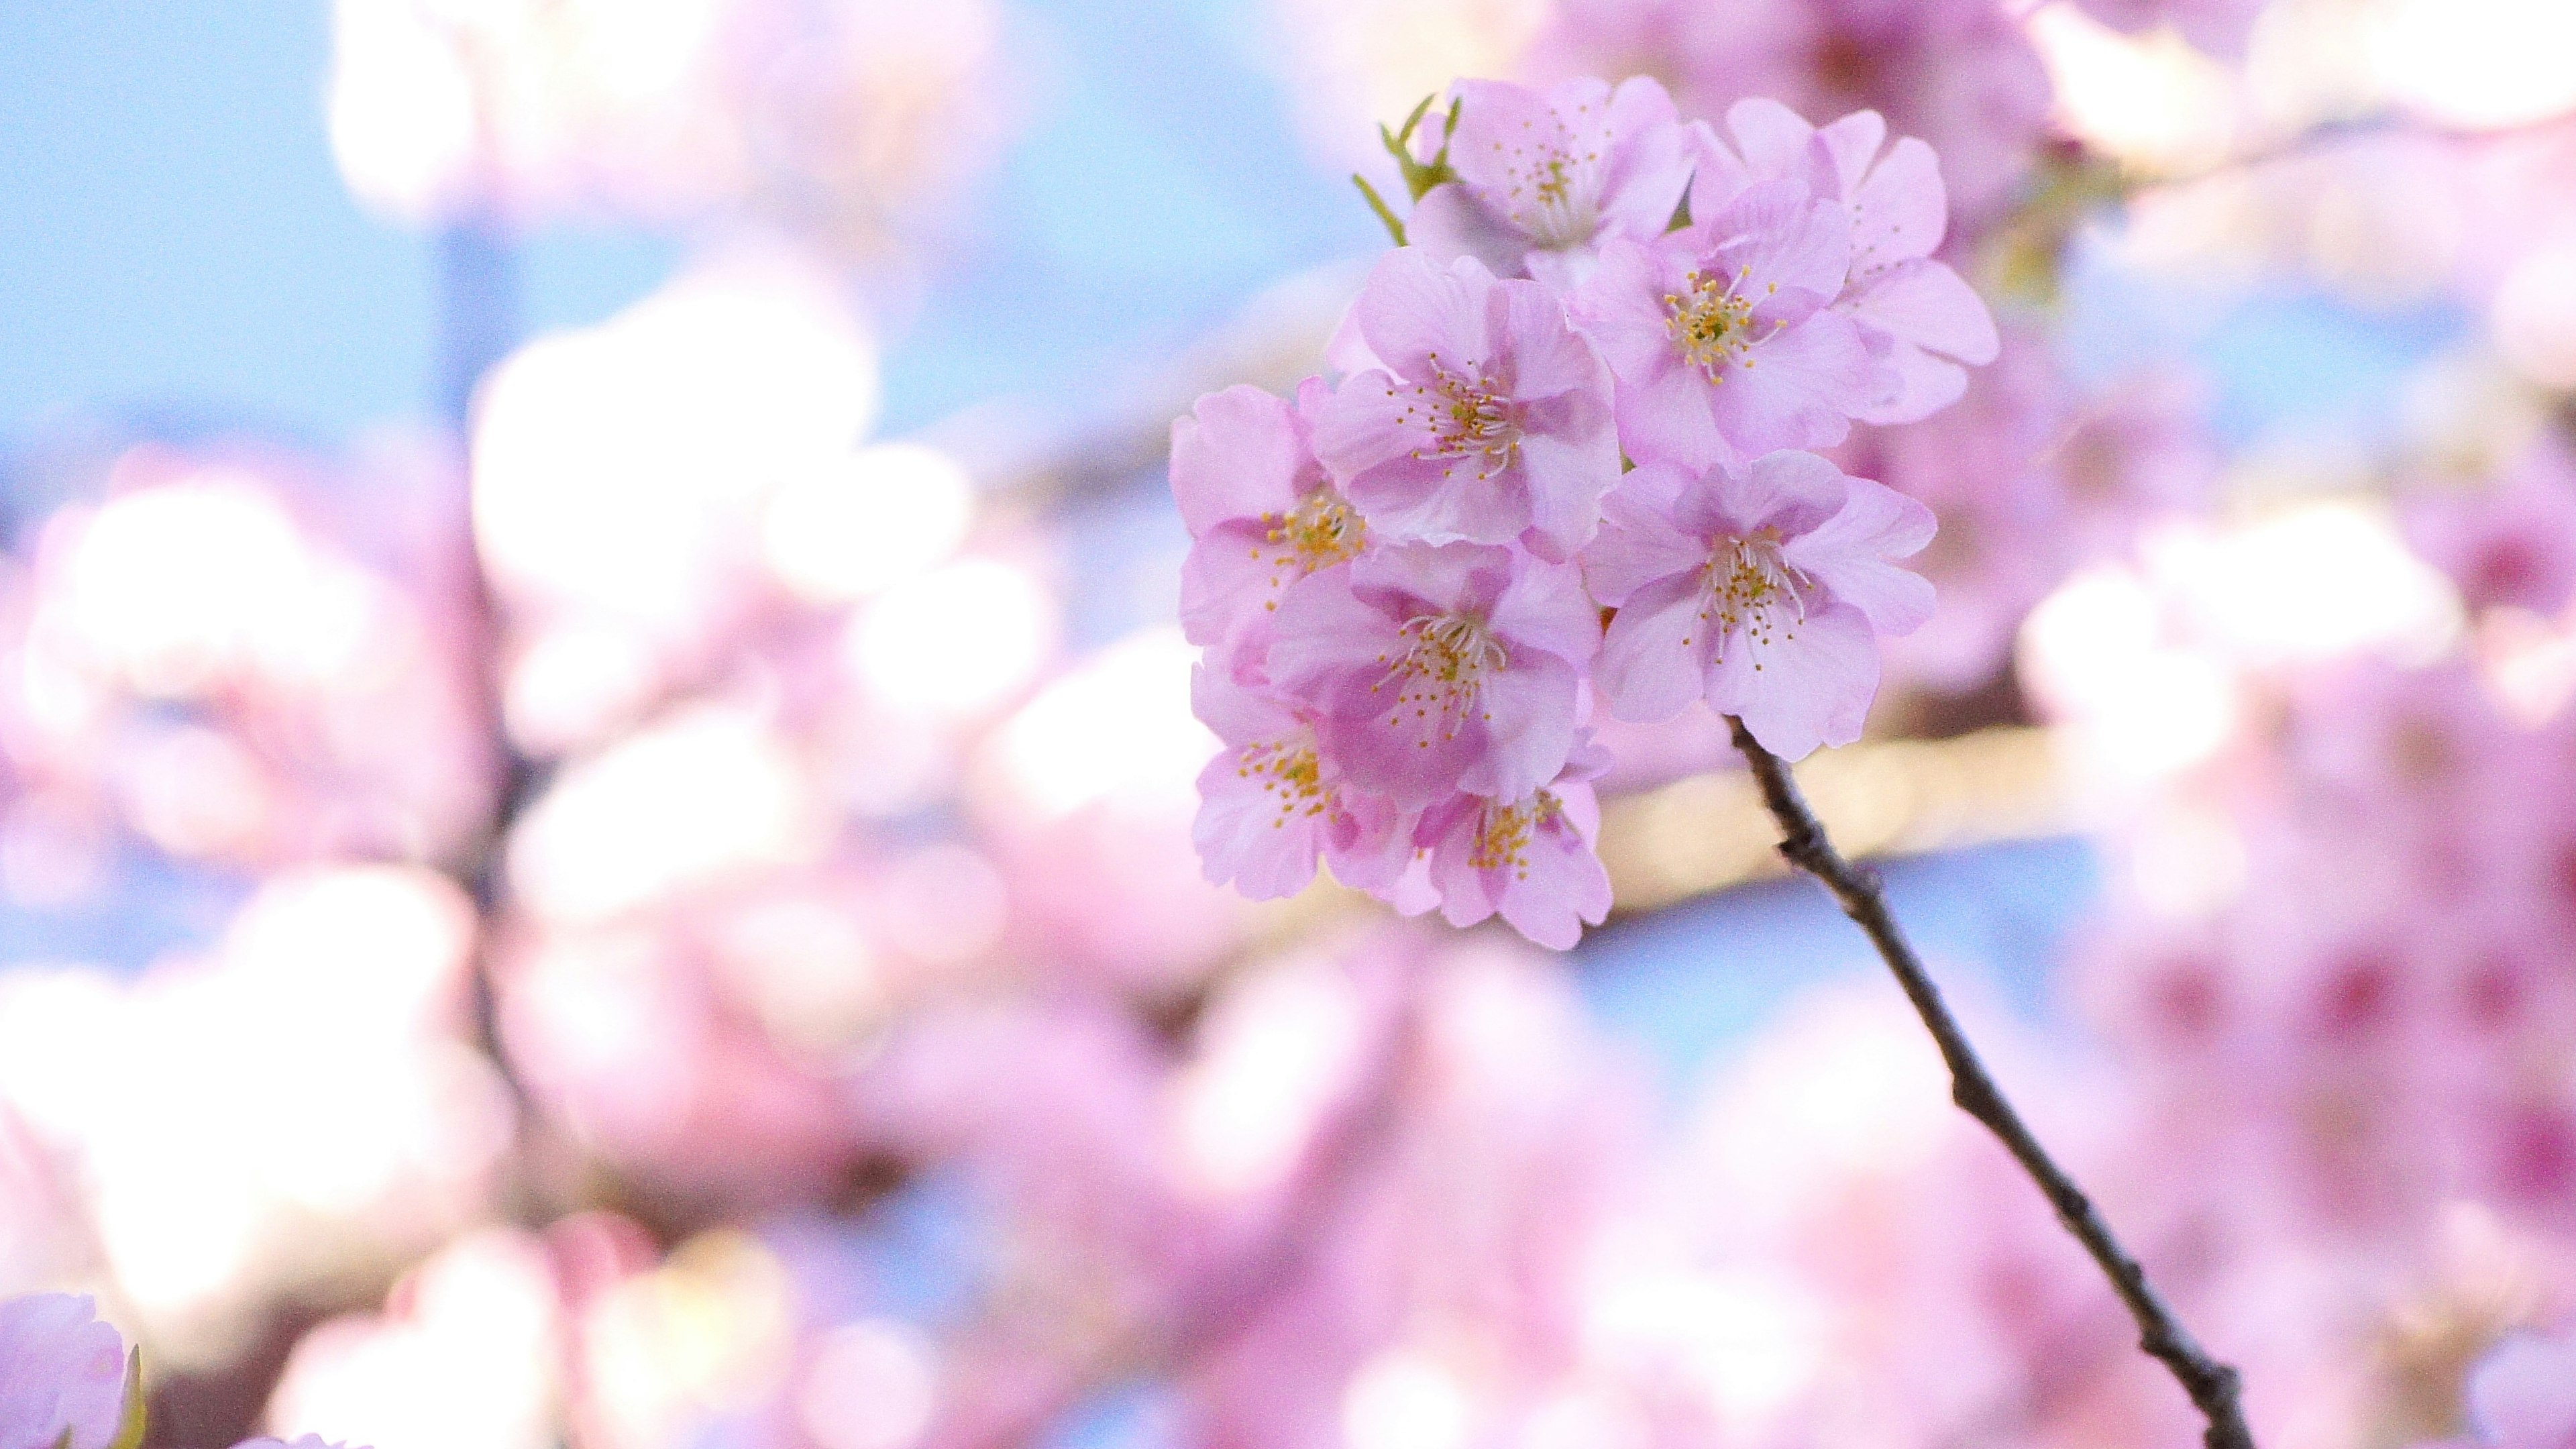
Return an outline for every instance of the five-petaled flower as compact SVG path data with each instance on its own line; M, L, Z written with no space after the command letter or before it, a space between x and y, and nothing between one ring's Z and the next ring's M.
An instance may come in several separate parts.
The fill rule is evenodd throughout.
M1618 452L1606 374L1590 347L1568 327L1561 303L1538 282L1498 279L1474 258L1460 258L1443 269L1417 248L1392 252L1374 271L1354 307L1354 322L1376 365L1343 381L1314 427L1316 452L1372 526L1398 537L1436 542L1521 543L1544 558L1563 561L1592 536L1601 494L1618 475Z
M1664 463L1637 468L1608 502L1609 520L1584 565L1593 596L1619 610L1608 628L1595 678L1614 717L1648 722L1669 718L1700 697L1719 713L1739 716L1764 747L1789 759L1857 738L1879 674L1876 636L1910 632L1932 611L1932 586L1891 561L1917 553L1933 535L1930 510L1874 481L1852 478L1814 454L1779 451L1740 469L1719 467L1699 476Z
M1571 300L1569 314L1598 347L1615 378L1619 441L1630 459L1699 468L1742 461L1777 449L1821 447L1842 441L1851 418L1872 404L1876 373L1857 325L1830 305L1844 288L1850 256L1850 224L1846 210L1794 180L1751 185L1693 224L1645 244L1615 240L1605 246L1595 275Z
M1474 254L1505 275L1525 273L1561 290L1587 277L1601 243L1615 237L1644 242L1664 233L1681 202L1696 163L1697 143L1658 81L1632 77L1614 89L1600 79L1569 79L1545 91L1500 81L1464 80L1451 89L1457 123L1448 140L1449 163L1458 178L1425 192L1406 225L1406 239L1441 260Z

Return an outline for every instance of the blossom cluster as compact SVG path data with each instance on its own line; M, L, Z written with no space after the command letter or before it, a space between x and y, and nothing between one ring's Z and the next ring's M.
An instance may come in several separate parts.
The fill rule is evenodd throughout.
M1173 428L1171 481L1195 543L1184 570L1182 616L1189 639L1205 648L1193 704L1225 746L1203 776L1197 839L1209 876L1259 899L1294 893L1323 861L1343 883L1465 926L1498 914L1535 942L1563 949L1609 910L1591 783L1610 763L1589 729L1596 706L1622 722L1658 723L1703 700L1788 758L1856 739L1879 679L1878 639L1911 631L1931 614L1931 586L1901 566L1934 532L1927 508L1810 451L1842 443L1853 424L1919 420L1954 401L1999 343L1983 303L1934 253L1945 233L1946 197L1933 150L1864 110L1819 129L1775 101L1742 100L1717 129L1682 119L1656 81L1577 79L1543 90L1490 80L1457 83L1427 159L1413 127L1397 142L1416 205L1328 349L1333 376L1310 378L1285 400L1245 385L1207 396Z

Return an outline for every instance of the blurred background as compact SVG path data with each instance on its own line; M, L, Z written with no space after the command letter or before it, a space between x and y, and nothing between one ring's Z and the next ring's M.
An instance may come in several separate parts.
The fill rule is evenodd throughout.
M1455 76L1658 75L1693 116L1770 93L1821 119L1867 105L1940 149L1953 203L1947 255L1995 303L2007 350L1948 414L1854 437L1842 460L1933 505L1940 615L1896 650L1868 739L1801 770L1840 839L1871 856L2010 1086L2213 1347L2244 1366L2265 1444L2373 1449L2458 1433L2463 1366L2576 1300L2576 69L2576 8L2551 0L363 0L157 7L6 0L0 31L0 1291L85 1290L145 1349L157 1444L218 1447L261 1427L395 1449L1677 1449L1681 1446L2184 1445L2194 1420L2026 1181L1946 1100L1937 1063L1855 932L1777 863L1713 720L1623 736L1603 835L1620 909L1571 956L1402 922L1328 887L1256 907L1201 882L1187 831L1211 738L1189 717L1164 434L1200 391L1305 374L1383 239L1347 175L1393 181L1373 131Z

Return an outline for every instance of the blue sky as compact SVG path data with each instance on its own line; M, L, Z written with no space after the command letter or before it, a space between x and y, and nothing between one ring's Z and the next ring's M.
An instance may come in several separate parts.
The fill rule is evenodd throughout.
M428 238L364 214L344 192L330 162L320 106L330 49L324 2L160 5L0 0L0 439L25 439L80 413L171 415L334 442L373 422L422 414L433 390L433 253ZM1276 81L1249 66L1263 19L1256 0L1020 0L1009 8L1013 71L1028 82L1018 140L975 191L968 229L888 359L889 426L913 427L995 391L1045 393L1140 367L1196 337L1266 279L1373 245L1372 226L1337 179L1310 166L1290 135ZM537 329L595 320L648 291L683 255L678 240L638 230L552 228L525 243L526 318Z

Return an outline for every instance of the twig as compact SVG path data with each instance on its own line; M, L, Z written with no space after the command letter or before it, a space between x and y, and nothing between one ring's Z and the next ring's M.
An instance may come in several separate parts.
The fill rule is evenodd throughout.
M2099 1266L2139 1327L2140 1348L2171 1371L2207 1422L2206 1449L2255 1449L2241 1409L2239 1371L2207 1353L2150 1284L2143 1269L2071 1176L2050 1157L1994 1081L1889 910L1876 876L1843 860L1804 800L1786 764L1758 743L1739 719L1729 716L1733 743L1746 759L1770 813L1781 828L1780 852L1790 863L1822 883L1871 940L1933 1037L1950 1072L1954 1103L1990 1130L2043 1191L2061 1222Z

